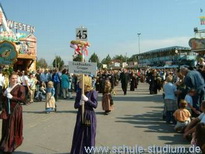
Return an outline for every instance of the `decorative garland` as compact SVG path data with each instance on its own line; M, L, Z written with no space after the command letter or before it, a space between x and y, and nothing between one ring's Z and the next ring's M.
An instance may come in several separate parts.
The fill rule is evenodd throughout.
M77 40L72 40L70 43L70 47L74 49L75 49L74 57L76 55L82 55L83 54L88 55L88 50L87 49L90 45L90 43L85 41Z

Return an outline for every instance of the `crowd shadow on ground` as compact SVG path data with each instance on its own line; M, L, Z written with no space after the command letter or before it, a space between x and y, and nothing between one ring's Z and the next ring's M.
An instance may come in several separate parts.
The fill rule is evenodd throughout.
M125 123L127 123L134 126L135 127L141 129L143 129L145 133L149 133L151 135L155 133L159 134L158 137L159 140L161 140L165 141L165 144L174 145L185 145L190 144L187 140L183 138L183 134L181 133L176 133L174 130L174 124L167 124L162 118L162 112L160 112L159 108L163 108L161 107L151 107L154 109L150 112L147 112L143 114L133 115L125 115L120 117L116 117L116 122ZM147 107L150 108L151 106Z
M56 112L54 111L49 112L51 113L57 113L55 114L64 113L68 113L77 114L77 110L73 111L75 110L61 110L57 111ZM40 110L38 111L23 111L23 113L27 113L40 114L49 114L44 110Z
M127 102L125 101L133 102L137 102L135 103L143 101L149 102L153 102L153 101L158 103L162 103L163 100L162 95L147 95L141 96L137 94L133 95L128 94L123 96L121 95L112 95L113 100L116 102ZM98 96L98 101L102 101L102 96Z
M16 151L12 153L15 154L33 154L29 152Z

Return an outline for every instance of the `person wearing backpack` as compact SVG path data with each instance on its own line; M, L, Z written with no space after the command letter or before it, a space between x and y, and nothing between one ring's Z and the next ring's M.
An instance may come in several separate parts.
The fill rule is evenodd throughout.
M52 76L52 80L54 84L55 91L55 95L54 95L56 102L58 99L58 98L60 91L60 83L61 81L60 76L57 70L58 69L55 69Z

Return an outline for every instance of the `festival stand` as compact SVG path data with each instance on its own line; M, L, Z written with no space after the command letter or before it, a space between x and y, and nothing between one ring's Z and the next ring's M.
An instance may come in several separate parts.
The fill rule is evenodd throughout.
M1 4L0 5L0 29L1 27L0 34L0 43L4 48L1 49L0 58L0 62L1 66L10 65L15 71L20 70L32 71L36 70L37 49L37 40L35 36L33 34L35 30L35 27L21 23L10 20L7 19L5 13ZM7 52L7 56L6 61L3 53L8 50L9 51L15 50L16 52L17 53L11 52ZM15 54L15 59L14 57Z

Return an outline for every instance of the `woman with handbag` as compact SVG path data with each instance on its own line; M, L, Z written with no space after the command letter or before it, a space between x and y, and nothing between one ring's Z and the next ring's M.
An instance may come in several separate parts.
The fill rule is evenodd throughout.
M94 109L97 108L98 103L97 101L98 93L93 89L92 84L92 80L90 77L86 76L84 78L84 94L82 94L82 77L80 80L79 84L80 88L77 92L74 106L76 110L77 109L78 109L75 127L73 136L72 145L71 151L70 154L84 154L86 153L85 148L90 148L95 146L96 128L96 115Z
M106 80L105 82L105 86L102 98L102 108L105 112L106 116L107 115L111 112L112 109L113 111L113 101L111 93L112 91L111 84L109 80Z
M9 153L13 152L16 148L22 144L23 138L23 126L22 111L22 107L20 103L25 101L25 88L21 85L18 82L18 75L16 74L12 74L9 79L9 84L8 88L4 91L2 101L3 99L3 109L1 114L2 122L2 131L0 145L0 151L4 153Z

